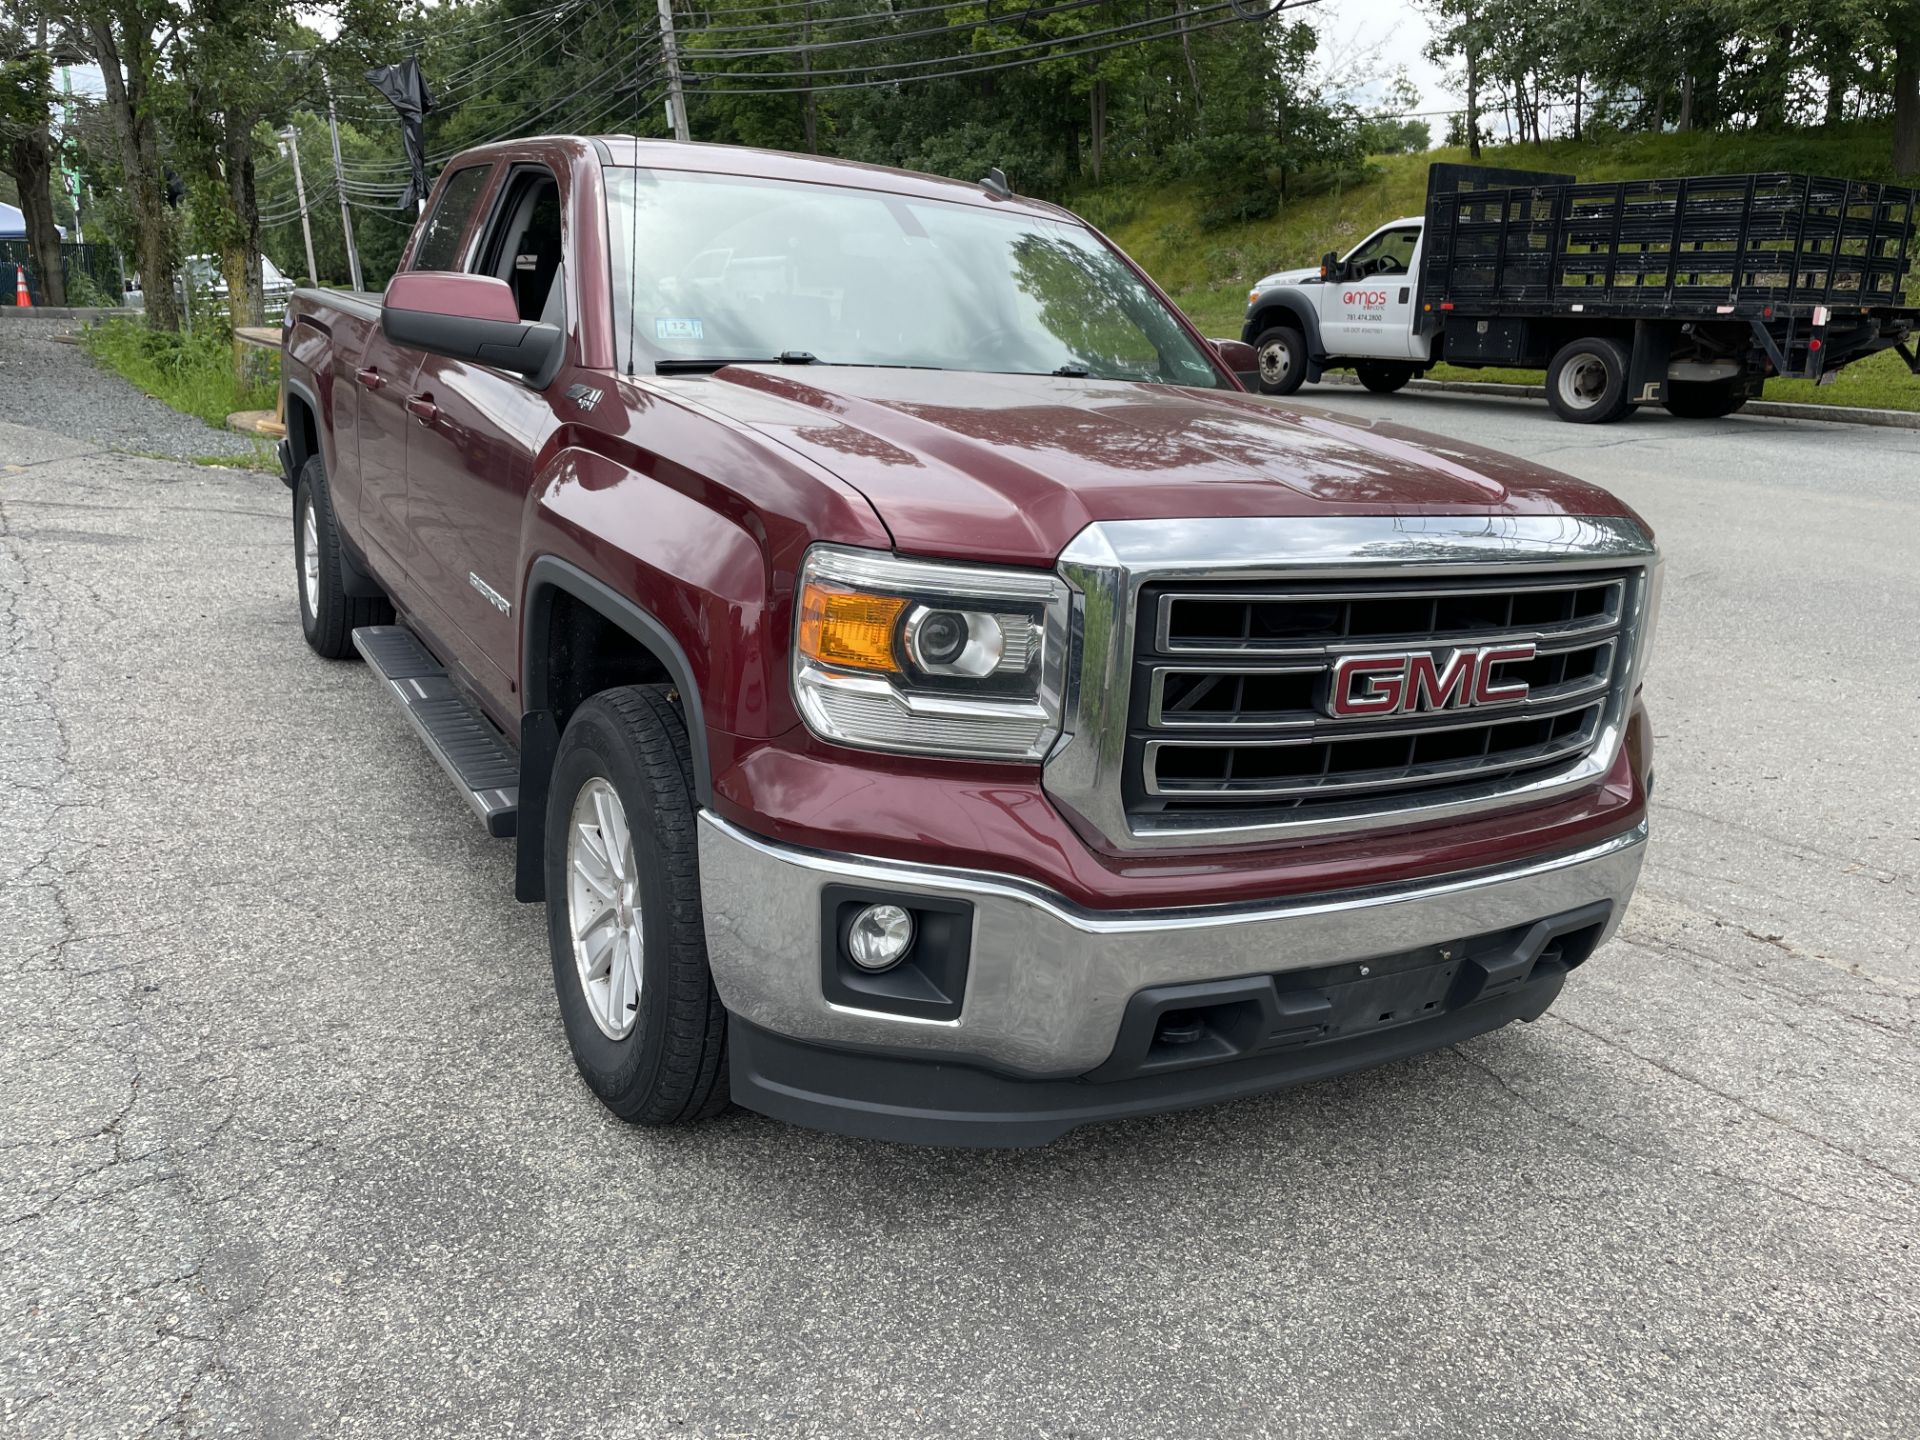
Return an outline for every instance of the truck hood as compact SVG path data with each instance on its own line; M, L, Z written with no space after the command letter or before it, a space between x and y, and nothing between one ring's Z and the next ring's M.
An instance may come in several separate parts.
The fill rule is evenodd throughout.
M807 457L865 494L903 552L1049 566L1085 525L1097 520L1388 514L1632 516L1607 492L1551 470L1447 439L1376 422L1356 423L1315 409L1231 392L1070 378L885 368L731 366L705 378L664 378L653 382L690 404L711 410Z
M1256 282L1254 289L1263 290L1283 285L1295 285L1322 279L1319 265L1307 267L1277 272L1263 277Z

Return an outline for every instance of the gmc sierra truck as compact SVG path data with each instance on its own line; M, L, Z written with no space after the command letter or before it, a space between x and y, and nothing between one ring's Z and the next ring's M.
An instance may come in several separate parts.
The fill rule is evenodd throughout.
M1382 224L1344 256L1329 252L1317 266L1266 275L1251 290L1243 334L1258 353L1258 389L1285 396L1334 368L1351 366L1367 390L1391 394L1435 364L1545 368L1547 401L1561 418L1578 423L1614 422L1643 404L1659 404L1682 418L1718 418L1740 409L1771 376L1830 382L1843 366L1893 348L1916 375L1920 309L1904 303L1904 281L1914 255L1920 193L1906 187L1779 173L1577 184L1571 175L1437 164L1430 167L1426 213Z
M1660 581L1654 538L1628 506L1591 485L1468 446L1281 406L1243 392L1244 345L1204 339L1136 266L1070 212L1013 195L996 172L978 185L806 157L625 138L550 138L483 147L449 163L384 295L298 291L284 328L285 444L301 622L319 656L362 655L491 833L514 841L518 898L545 902L560 1018L581 1075L614 1113L644 1125L694 1120L733 1103L822 1129L930 1144L1035 1145L1084 1123L1231 1099L1428 1051L1542 1012L1621 919L1643 858L1651 766L1641 692Z

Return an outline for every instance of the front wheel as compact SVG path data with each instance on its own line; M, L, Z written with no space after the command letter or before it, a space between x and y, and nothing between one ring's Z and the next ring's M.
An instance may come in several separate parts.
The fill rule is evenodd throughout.
M1274 396L1289 395L1298 390L1306 377L1307 356L1305 339L1300 331L1290 326L1277 326L1263 331L1255 341L1258 364L1258 386L1263 394Z
M1396 392L1408 384L1413 377L1414 367L1409 364L1388 363L1357 364L1355 368L1360 383L1370 392L1384 394Z
M695 830L696 794L686 725L664 685L604 690L581 705L569 720L556 754L547 807L545 859L551 959L563 1026L578 1069L597 1097L620 1118L639 1125L666 1126L711 1116L728 1103L724 1056L725 1016L707 961Z
M1750 397L1745 382L1737 380L1697 382L1669 381L1666 408L1674 417L1693 419L1717 419L1733 414L1746 404Z
M1620 342L1605 337L1586 337L1569 342L1555 354L1547 372L1546 399L1561 419L1576 423L1608 423L1624 417L1632 408L1628 401L1629 353Z

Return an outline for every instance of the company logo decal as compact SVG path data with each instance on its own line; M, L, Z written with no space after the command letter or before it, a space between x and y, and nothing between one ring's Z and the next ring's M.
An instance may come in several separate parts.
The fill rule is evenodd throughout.
M1349 289L1342 294L1342 302L1347 305L1368 309L1380 309L1388 304L1388 293L1384 290L1363 290Z
M1336 718L1361 718L1453 710L1520 702L1528 697L1530 686L1522 680L1496 680L1494 671L1502 664L1532 660L1537 652L1533 642L1497 646L1461 648L1446 652L1415 652L1343 656L1334 664L1326 708Z

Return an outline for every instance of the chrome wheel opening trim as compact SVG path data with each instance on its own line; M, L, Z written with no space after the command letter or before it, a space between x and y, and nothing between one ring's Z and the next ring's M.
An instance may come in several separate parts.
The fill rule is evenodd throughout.
M301 521L301 549L300 562L302 591L308 614L318 617L319 567L317 521L313 499L310 492L304 499Z
M644 954L637 870L634 860L630 829L618 794L608 780L595 775L582 786L572 807L567 834L567 917L572 950L581 987L594 1023L610 1040L621 1040L631 1033L638 1019Z

